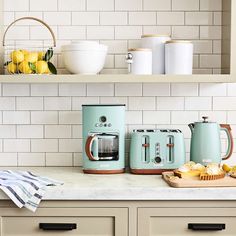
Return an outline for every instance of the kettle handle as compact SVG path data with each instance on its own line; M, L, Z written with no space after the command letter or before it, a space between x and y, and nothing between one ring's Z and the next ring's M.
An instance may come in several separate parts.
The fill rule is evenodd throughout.
M94 161L98 161L99 159L100 158L96 157L93 156L91 151L93 142L96 140L97 140L97 139L96 135L91 135L87 138L85 146L85 152L87 156L89 159L89 160Z
M233 152L234 143L233 142L233 138L230 125L226 124L220 124L221 130L226 132L228 140L228 147L226 155L222 158L222 160L226 160L229 159Z

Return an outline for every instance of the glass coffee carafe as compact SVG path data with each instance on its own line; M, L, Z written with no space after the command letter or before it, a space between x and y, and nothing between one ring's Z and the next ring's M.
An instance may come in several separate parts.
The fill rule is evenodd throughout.
M95 134L91 134L87 139L86 146L86 153L90 160L95 161L112 161L119 160L119 138L118 134L104 133Z

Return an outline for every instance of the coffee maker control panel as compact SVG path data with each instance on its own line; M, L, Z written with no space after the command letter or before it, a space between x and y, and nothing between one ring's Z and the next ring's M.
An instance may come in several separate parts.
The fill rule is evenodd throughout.
M95 127L102 127L100 128L105 127L112 127L112 124L111 123L107 123L107 117L105 116L101 116L99 119L99 123L97 123L96 122Z

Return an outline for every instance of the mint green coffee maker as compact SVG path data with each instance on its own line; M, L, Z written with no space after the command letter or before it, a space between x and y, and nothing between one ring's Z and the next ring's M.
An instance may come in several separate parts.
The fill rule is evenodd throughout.
M197 122L189 124L190 129L192 134L191 141L190 160L196 163L200 163L206 165L209 163L218 163L220 164L222 160L227 160L232 155L233 149L233 139L230 125L226 124L220 124L220 125L215 122L209 122L208 117L204 116L202 122ZM228 148L225 156L222 157L221 142L221 131L226 132L228 143Z
M96 105L82 105L83 133L83 169L84 173L93 174L114 174L123 173L125 168L125 105L116 104L112 105L105 105L107 104L100 105L94 104Z

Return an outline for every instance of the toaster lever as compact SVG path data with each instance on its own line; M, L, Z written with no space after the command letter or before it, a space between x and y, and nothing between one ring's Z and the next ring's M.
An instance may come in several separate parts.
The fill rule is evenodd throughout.
M168 142L167 147L171 148L175 146L174 145L173 143L169 143Z
M142 144L142 147L150 147L150 146L147 142L146 144Z

